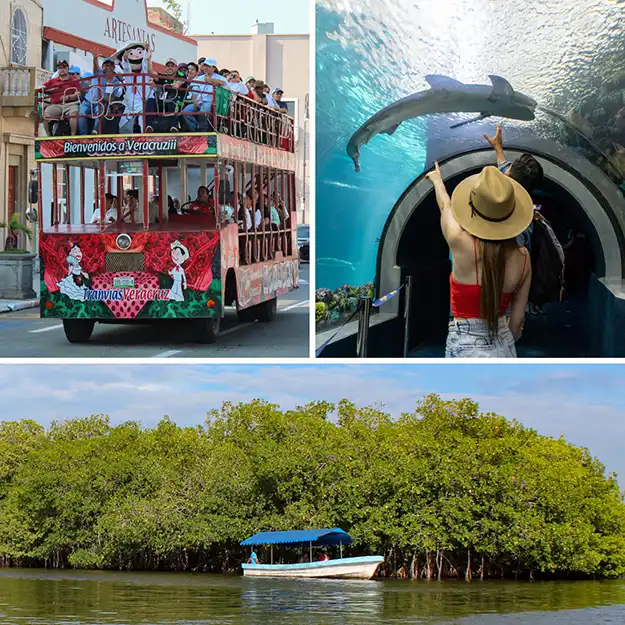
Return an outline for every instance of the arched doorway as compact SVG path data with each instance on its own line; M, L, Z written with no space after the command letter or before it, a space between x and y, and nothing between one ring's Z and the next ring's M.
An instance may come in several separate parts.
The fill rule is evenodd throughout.
M621 193L606 175L579 154L552 142L538 140L530 145L518 145L506 151L509 158L514 159L525 149L532 152L540 161L545 173L545 182L537 200L562 241L566 239L567 230L573 230L584 242L586 259L582 264L592 272L577 293L572 305L548 306L540 319L527 318L525 335L519 346L519 355L529 357L568 357L597 355L595 325L601 323L603 302L598 301L593 285L621 283L625 264L625 201ZM390 215L381 238L378 256L377 292L386 293L400 286L408 274L413 275L412 305L409 346L414 357L443 356L447 324L449 317L449 275L451 266L447 247L440 231L439 215L431 185L422 174L401 196ZM442 175L450 192L460 180L493 162L492 150L479 149L449 157L440 163ZM403 307L399 297L387 305L399 316Z

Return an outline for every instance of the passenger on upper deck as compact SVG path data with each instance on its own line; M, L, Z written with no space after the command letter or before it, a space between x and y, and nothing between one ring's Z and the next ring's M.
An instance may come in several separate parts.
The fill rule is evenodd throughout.
M60 119L69 119L71 134L76 136L78 128L77 114L79 106L81 85L79 79L70 76L68 62L60 59L57 63L58 77L50 79L43 84L44 92L49 99L49 103L44 109L44 125L48 136L52 136L53 132L52 121Z
M279 88L273 89L273 99L275 103L277 110L280 110L285 113L288 113L288 107L286 103L282 102L283 90Z
M152 74L151 52L147 43L132 42L117 52L115 56L120 60L120 65L124 74L137 74L133 76L124 76L123 80L126 87L123 102L125 115L121 118L120 131L125 134L131 134L137 130L142 131L143 125L142 115L144 108L144 102L151 98L154 90L150 84L151 79L144 74Z
M191 131L198 127L197 121L193 114L197 112L196 104L201 105L200 90L200 86L198 82L193 82L198 79L199 66L192 62L187 65L187 70L186 81L180 86L183 91L181 123L182 128Z
M228 77L227 88L231 91L246 96L248 95L248 88L243 83L239 72L235 70L231 72Z
M119 113L121 109L121 103L123 96L123 89L122 82L116 75L114 59L109 57L103 60L101 70L98 66L97 56L94 56L93 65L93 77L90 82L90 87L87 91L78 111L80 116L78 120L79 134L84 135L91 133L98 134L98 122L101 118L102 125L101 130L102 134L116 134L119 130Z
M261 80L255 80L254 92L255 94L255 100L261 104L267 105L267 99L265 96L265 92L266 84Z
M202 113L198 120L193 119L193 116L188 116L188 123L201 132L205 132L214 130L212 121L207 114L211 111L212 103L214 95L215 85L225 86L225 79L217 71L217 63L215 59L206 59L201 67L203 74L203 84L200 85L200 97L201 103L195 103L196 110Z
M157 79L153 80L152 84L155 88L146 104L147 121L146 132L160 131L162 132L168 130L172 132L178 132L178 119L175 114L177 109L178 91L185 77L178 70L178 65L175 59L170 58L165 62L166 73L158 75ZM160 112L160 117L154 114Z

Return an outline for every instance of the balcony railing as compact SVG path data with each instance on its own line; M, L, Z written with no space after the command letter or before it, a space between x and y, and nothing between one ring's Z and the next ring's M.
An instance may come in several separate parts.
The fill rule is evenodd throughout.
M44 82L50 78L51 73L35 67L12 66L0 68L0 75L1 79L0 84L1 103L3 107L32 107L34 97L37 89L41 88Z
M61 97L69 99L62 105L49 103L54 90L41 89L37 91L37 105L39 121L43 123L46 134L57 136L97 134L121 134L155 132L218 132L255 143L293 152L295 143L293 119L285 112L270 108L219 86L215 86L209 98L205 98L204 85L201 81L184 81L184 87L161 86L153 81L155 77L147 74L115 74L113 80L100 76L83 82L80 90L70 86L64 89ZM188 95L203 98L195 105L189 105ZM61 95L57 91L55 101Z

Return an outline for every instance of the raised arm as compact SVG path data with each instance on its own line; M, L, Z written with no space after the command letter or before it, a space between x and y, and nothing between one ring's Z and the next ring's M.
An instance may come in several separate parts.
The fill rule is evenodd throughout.
M449 244L462 233L462 229L455 219L452 212L451 205L451 199L446 189L440 173L438 162L435 162L435 169L427 174L426 178L432 182L434 189L438 206L441 214L441 226L442 232L448 244Z
M498 123L495 135L492 138L485 134L483 136L493 148L496 152L497 164L500 165L507 160L503 149L502 130L502 125Z

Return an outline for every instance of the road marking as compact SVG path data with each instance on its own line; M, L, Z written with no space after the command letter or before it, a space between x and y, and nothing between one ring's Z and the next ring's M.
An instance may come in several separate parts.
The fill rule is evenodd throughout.
M224 336L249 326L254 325L254 323L245 323L238 325L228 329L224 331L219 332L219 336Z
M158 354L154 356L151 357L153 358L166 358L182 352L182 350L169 350Z
M41 333L61 328L64 326L61 324L57 325L55 325L35 330L32 330L28 332L30 333Z
M283 308L279 308L279 311L282 312L306 305L309 303L309 300L304 300L288 306L287 306Z
M301 284L309 284L309 282L308 281L304 279L300 279L299 282Z

